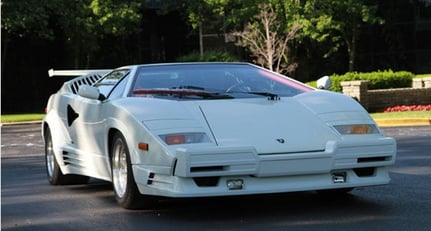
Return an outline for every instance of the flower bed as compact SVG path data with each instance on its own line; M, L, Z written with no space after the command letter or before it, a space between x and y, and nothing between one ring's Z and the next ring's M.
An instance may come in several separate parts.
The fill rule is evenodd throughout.
M431 105L409 105L411 106L403 105L399 105L397 106L389 107L384 110L383 112L394 112L411 111L431 111Z

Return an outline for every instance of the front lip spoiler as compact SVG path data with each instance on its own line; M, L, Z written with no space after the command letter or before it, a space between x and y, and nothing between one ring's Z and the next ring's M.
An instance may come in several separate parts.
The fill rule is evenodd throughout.
M253 146L223 147L208 147L178 148L176 151L177 161L174 175L181 177L200 177L223 176L235 176L246 175L258 177L267 177L310 174L328 173L334 170L345 169L350 169L370 167L380 167L394 164L396 153L396 143L393 138L385 137L376 139L356 140L328 141L324 150L318 150L280 153L269 153L259 154Z

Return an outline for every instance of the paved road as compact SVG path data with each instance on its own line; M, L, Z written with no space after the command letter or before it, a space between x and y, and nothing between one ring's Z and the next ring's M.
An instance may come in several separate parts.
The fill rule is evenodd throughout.
M385 135L396 137L398 144L398 154L396 166L391 167L391 185L356 189L350 195L339 197L322 196L311 192L239 197L166 200L153 210L130 211L122 209L116 204L110 183L94 180L89 185L65 186L51 186L47 183L43 159L43 145L39 132L39 127L34 125L2 127L1 154L2 179L1 198L1 226L3 230L153 230L340 230L416 230L431 230L431 126L419 127L384 128Z

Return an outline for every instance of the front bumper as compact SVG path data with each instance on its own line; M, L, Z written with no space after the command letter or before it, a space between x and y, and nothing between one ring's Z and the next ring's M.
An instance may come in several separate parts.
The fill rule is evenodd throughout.
M252 147L216 147L208 149L177 149L177 161L172 174L160 174L151 171L143 165L134 165L135 180L141 193L172 197L218 196L301 191L358 187L386 184L390 181L387 166L394 164L396 153L396 143L394 139L386 137L371 137L367 139L350 138L337 141L328 141L324 150L316 150L305 152L281 153L270 153L260 154ZM231 187L232 181L241 183L241 187ZM339 179L340 175L343 179Z

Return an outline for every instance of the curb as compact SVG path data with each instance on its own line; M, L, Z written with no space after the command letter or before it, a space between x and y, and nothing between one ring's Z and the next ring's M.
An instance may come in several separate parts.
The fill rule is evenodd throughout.
M14 122L0 123L0 127L12 125L25 125L40 124L43 122L41 121L27 121L25 122Z
M375 121L379 127L399 126L422 126L431 125L431 118L405 118L401 119L375 119Z

